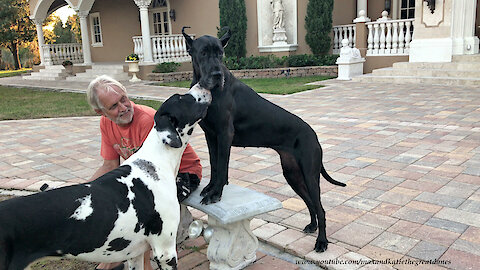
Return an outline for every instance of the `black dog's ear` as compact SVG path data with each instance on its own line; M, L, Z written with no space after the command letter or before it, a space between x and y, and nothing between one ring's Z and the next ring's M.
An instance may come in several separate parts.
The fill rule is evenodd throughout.
M220 39L221 42L223 47L225 48L226 47L231 36L231 29L227 26L225 26L220 30L224 31L222 30L227 30L227 31Z
M176 129L173 124L169 117L165 115L159 116L156 115L154 121L155 119L155 128L158 132L159 134L159 138L163 143L168 145L174 148L179 148L183 145L179 135L176 130Z
M183 28L182 26L182 33L186 41L186 45L187 51L191 56L191 49L193 41L193 39L187 34L186 34L184 30L188 28L192 28L188 26L184 26Z

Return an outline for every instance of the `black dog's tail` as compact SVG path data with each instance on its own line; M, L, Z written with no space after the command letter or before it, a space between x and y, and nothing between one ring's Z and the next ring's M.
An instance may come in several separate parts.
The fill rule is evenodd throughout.
M323 166L321 168L321 173L324 178L329 182L335 185L336 185L344 187L346 186L346 184L335 180L329 175Z

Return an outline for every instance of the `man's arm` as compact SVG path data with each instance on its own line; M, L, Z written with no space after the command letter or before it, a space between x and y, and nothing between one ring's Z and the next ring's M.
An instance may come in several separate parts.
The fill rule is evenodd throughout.
M103 165L99 168L97 170L89 180L90 181L92 181L96 179L106 173L110 171L119 167L120 163L120 159L118 158L119 159L109 160L104 160L104 161Z

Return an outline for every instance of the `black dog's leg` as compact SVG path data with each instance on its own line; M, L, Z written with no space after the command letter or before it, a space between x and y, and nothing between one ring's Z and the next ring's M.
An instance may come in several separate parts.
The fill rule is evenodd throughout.
M326 225L325 212L322 206L320 198L320 187L319 183L320 173L320 167L322 155L320 146L317 147L309 145L303 145L300 143L298 149L308 149L308 151L299 151L296 155L305 179L305 184L309 193L309 197L312 198L312 208L317 217L318 223L318 234L315 246L315 251L319 252L323 252L327 249L328 243L326 235ZM302 142L310 142L314 140L302 140Z
M11 253L8 247L6 241L0 241L0 270L6 270L8 269L9 261L9 257L11 254Z
M205 135L208 148L209 152L210 162L211 173L210 177L210 181L208 185L202 190L201 195L202 196L204 196L209 193L212 188L217 180L217 151L218 147L216 135L205 131Z
M233 125L217 135L217 144L216 169L216 181L214 182L211 181L209 185L211 185L200 203L207 204L218 202L221 198L223 188L228 182L228 169L230 154L231 147L233 136Z
M281 163L283 174L287 182L298 195L303 199L307 206L310 214L311 223L306 226L303 231L307 233L312 233L316 231L317 227L317 210L314 206L314 202L312 200L308 191L308 187L306 186L304 176L300 167L297 161L293 155L287 152L276 151L280 154Z

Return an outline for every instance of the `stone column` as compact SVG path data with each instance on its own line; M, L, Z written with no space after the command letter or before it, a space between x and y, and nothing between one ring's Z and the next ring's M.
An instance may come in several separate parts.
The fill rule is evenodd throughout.
M366 15L365 11L364 10L360 10L357 18L353 21L355 24L356 31L355 40L356 48L358 48L362 56L362 57L366 57L366 52L368 48L367 47L368 31L366 26L365 23L370 21L370 20Z
M453 52L453 55L475 54L479 52L479 38L475 36L475 26L476 8L477 0L453 0L452 23Z
M81 36L82 38L82 49L83 53L84 65L90 65L92 64L90 47L89 34L87 22L87 18L89 11L76 11L78 16L80 17Z
M44 38L43 28L42 27L44 19L32 18L31 18L34 23L35 23L36 27L37 34L38 40L39 51L41 63L39 64L42 66L46 65L45 64L44 49L43 47L45 43Z
M416 0L414 31L414 38L410 45L410 62L452 62L452 55L473 54L478 53L479 39L474 35L476 4L476 0L444 0L435 2L435 9L432 11L427 5L427 3L421 0Z
M151 0L135 0L135 4L136 3L140 10L140 16L142 36L143 46L144 57L143 61L146 63L153 63L152 45L150 31L148 8L151 2Z
M367 2L369 1L365 0L357 0L357 14L359 14L362 9L365 13L364 14L364 16L368 18L367 15ZM370 20L371 19L367 20L370 21Z

